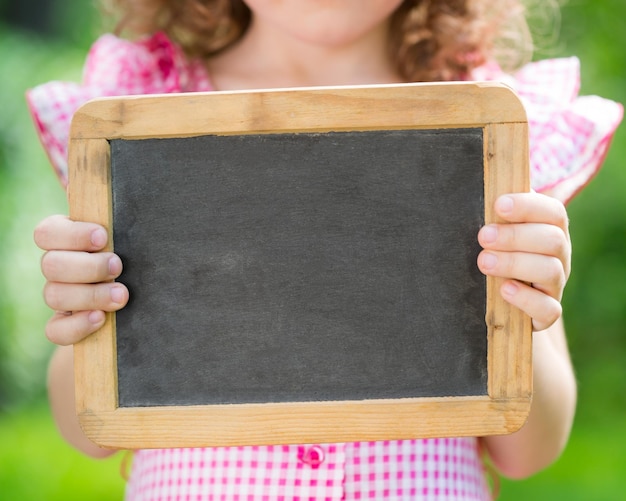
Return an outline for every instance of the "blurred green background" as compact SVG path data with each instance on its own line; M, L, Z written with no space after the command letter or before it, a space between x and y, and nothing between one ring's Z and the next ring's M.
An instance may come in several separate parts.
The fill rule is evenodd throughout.
M53 213L67 213L65 198L36 137L23 97L25 89L49 80L79 80L86 50L101 30L92 2L71 0L23 1L0 0L0 403L0 498L10 500L113 500L122 498L124 483L120 474L121 456L103 461L88 460L69 448L57 435L45 401L46 364L52 348L42 333L50 313L40 298L43 282L38 265L41 253L32 242L32 230L39 220ZM573 271L564 300L565 319L579 382L579 408L571 440L561 459L554 466L528 480L518 482L502 481L501 500L625 500L626 448L626 170L626 126L617 133L602 172L569 206L574 253ZM548 46L537 57L576 55L581 59L583 77L582 94L597 94L626 104L626 2L622 0L570 0L561 8L562 20L558 38L542 37L539 44Z

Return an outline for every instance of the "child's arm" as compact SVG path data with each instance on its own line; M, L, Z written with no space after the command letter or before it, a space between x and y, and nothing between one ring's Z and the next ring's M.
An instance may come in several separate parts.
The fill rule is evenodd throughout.
M53 417L61 435L68 443L78 450L94 458L106 458L116 451L101 448L89 440L82 431L75 411L73 359L73 346L59 346L53 355L49 365L48 394Z
M479 267L485 274L515 279L505 282L501 292L506 299L523 310L533 318L533 399L528 422L519 432L507 436L484 437L483 441L495 466L505 475L514 478L526 477L549 465L558 457L566 445L573 421L576 402L576 381L571 363L561 316L560 300L570 269L571 249L566 211L561 203L549 197L533 193L508 196L496 201L496 212L510 223L483 228L479 234L479 241L484 249L478 260Z
M36 244L45 251L41 264L43 273L47 281L44 290L44 298L47 304L56 311L46 326L46 336L60 346L50 361L48 382L50 403L54 419L63 437L78 450L95 457L107 457L112 451L101 449L87 439L80 428L75 412L72 344L94 332L104 324L104 311L115 311L123 307L128 299L128 291L122 284L109 282L121 274L122 266L119 257L111 253L94 253L105 246L108 234L100 226L88 223L73 222L63 216L52 216L41 222L35 230L34 236Z
M567 442L573 421L576 402L576 383L568 353L562 321L560 320L546 330L533 334L533 367L534 385L533 398L529 419L522 429L512 435L485 437L483 440L492 462L503 475L512 478L525 478L548 466L561 454Z

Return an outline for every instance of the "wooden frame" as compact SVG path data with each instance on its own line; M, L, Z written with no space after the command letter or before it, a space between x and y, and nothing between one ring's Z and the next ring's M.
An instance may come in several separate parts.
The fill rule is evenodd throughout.
M74 115L69 144L70 183L69 188L70 214L73 220L94 221L111 230L110 139L133 139L299 131L309 132L478 127L484 130L485 223L497 221L491 203L501 193L529 191L527 119L522 105L512 91L503 85L492 83L451 83L274 90L251 92L225 92L99 99L86 104ZM138 448L332 442L450 436L476 436L511 433L524 425L530 406L532 387L530 318L501 299L498 279L487 278L488 394L479 396L336 402L309 402L197 406L123 408L118 406L116 380L115 314L108 314L104 327L75 346L76 410L86 436L101 446L129 449ZM211 110L210 114L198 113L199 108ZM113 251L112 242L106 250Z

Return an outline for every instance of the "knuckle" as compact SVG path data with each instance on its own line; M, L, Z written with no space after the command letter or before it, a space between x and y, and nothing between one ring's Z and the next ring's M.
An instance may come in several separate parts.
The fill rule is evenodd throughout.
M569 222L569 218L567 210L564 204L559 200L555 198L549 197L552 204L552 212L551 217L553 224L554 224L561 228L566 235L568 234Z
M569 244L564 232L559 228L555 227L551 227L551 231L544 237L548 246L549 250L553 255L557 256L561 256L566 257L569 253Z
M33 236L35 244L42 250L46 250L45 245L47 238L47 233L48 235L47 228L42 220L35 228L33 232Z
M547 329L557 322L562 315L562 307L559 301L553 299L548 306L544 308L540 317L533 318L534 330L538 331L542 331Z
M565 273L562 261L556 257L548 257L545 273L549 281L561 284L563 282Z
M97 284L90 286L90 309L101 309L108 310L112 307L111 302L111 298L110 285L102 283L103 284Z
M559 222L561 227L566 231L569 226L569 219L566 207L563 203L557 200L556 216Z
M503 252L498 254L498 264L501 265L501 271L505 276L513 278L518 276L523 273L524 264L525 258L516 253L510 252Z
M97 254L82 254L81 257L82 268L79 278L80 281L86 283L95 283L100 282L108 278L108 272L102 258Z
M60 344L57 336L57 332L54 328L54 322L51 318L51 320L49 320L45 327L45 335L47 339L51 342L55 344Z
M55 238L58 233L61 226L67 219L65 216L58 215L54 215L46 218L37 224L33 232L33 237L36 245L43 250L51 250L54 245Z
M562 307L560 303L556 300L552 302L552 306L546 314L546 328L552 325L561 317L562 313Z
M90 243L87 237L81 232L76 230L79 228L73 228L73 231L68 236L68 242L70 245L71 249L78 250L90 250Z
M64 346L71 344L68 340L69 336L68 335L69 333L67 329L60 329L62 321L55 316L49 320L45 327L45 334L47 339L51 342L57 345Z
M517 244L520 238L519 231L519 227L516 225L506 225L506 229L505 233L506 239L506 243L509 248L516 248L518 244Z
M66 346L76 343L92 333L99 328L99 325L90 323L87 319L87 312L83 311L74 311L76 312L55 313L45 326L45 334L48 340L57 345Z
M98 305L100 302L100 297L101 299L102 295L100 292L100 287L94 286L90 288L90 303L93 305Z
M58 310L64 309L61 306L61 297L59 288L58 284L51 282L46 282L44 285L43 294L44 300L47 306L53 309Z
M50 251L46 251L41 257L40 262L40 266L42 273L46 278L48 277L50 262L51 257L50 256Z
M57 272L59 268L58 257L58 253L55 251L48 251L43 254L41 261L41 270L43 274L46 279L51 280L57 276Z

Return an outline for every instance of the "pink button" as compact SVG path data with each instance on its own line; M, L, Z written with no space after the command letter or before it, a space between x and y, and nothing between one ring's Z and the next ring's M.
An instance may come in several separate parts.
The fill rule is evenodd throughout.
M324 450L321 446L316 445L308 447L300 447L298 451L298 459L305 464L309 465L312 468L316 469L324 462L325 456Z

